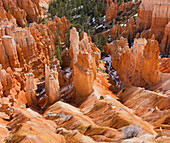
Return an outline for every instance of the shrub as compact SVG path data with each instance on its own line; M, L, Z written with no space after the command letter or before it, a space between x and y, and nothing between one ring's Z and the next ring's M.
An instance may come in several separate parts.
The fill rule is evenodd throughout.
M130 125L130 126L122 129L122 132L125 137L126 138L130 138L137 137L140 133L141 132L141 128L136 125Z
M8 14L9 10L8 6L6 6L5 10Z
M100 96L100 100L104 100L104 96Z

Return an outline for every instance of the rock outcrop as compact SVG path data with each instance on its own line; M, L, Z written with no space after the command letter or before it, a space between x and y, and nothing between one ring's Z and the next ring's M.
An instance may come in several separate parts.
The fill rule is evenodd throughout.
M13 142L37 142L48 143L52 142L65 143L65 140L63 136L55 133L56 125L54 122L43 119L41 115L35 112L30 109L25 110L18 108L17 107L14 111L13 118L6 126L12 130L10 133L10 141Z
M122 27L123 31L122 29L122 32L119 34L125 38L127 38L129 43L132 43L134 38L135 38L137 31L136 25L134 23L134 18L131 18L125 27Z
M24 72L33 72L35 76L38 76L44 73L44 68L45 64L49 64L50 58L52 57L54 49L54 43L53 36L49 29L43 25L39 25L35 23L31 24L29 28L25 28L25 29L17 27L16 28L16 24L14 20L8 21L9 20L5 19L0 22L1 31L1 41L0 43L1 47L0 54L2 57L0 60L0 64L2 64L2 67L6 69L6 68L11 67L12 69L22 67Z
M41 10L40 6L39 5L39 0L24 0L26 1L19 0L13 1L15 0L2 0L0 1L1 9L5 12L1 13L1 14L3 18L8 18L9 20L15 18L19 26L25 27L28 23L29 22L40 22Z
M161 51L161 52L165 54L165 53L168 54L168 48L169 40L168 42L169 37L168 34L168 30L169 28L168 23L170 20L170 12L169 8L170 8L169 0L163 0L165 1L159 0L153 0L149 1L145 0L142 0L139 10L136 24L137 30L140 34L137 34L138 39L139 37L149 39L154 33L155 37L155 38L160 44L162 40Z
M46 20L46 25L53 33L56 39L60 41L58 42L64 43L66 39L66 35L70 27L70 23L69 20L68 20L64 17L59 18L55 16L53 19L53 21L50 21Z
M170 58L164 58L162 59L161 59L159 68L160 72L165 73L170 73Z
M28 107L29 107L33 104L37 105L35 104L37 104L36 91L36 87L34 79L34 77L33 73L27 73L26 76L26 91L25 95L26 93L27 103Z
M57 68L55 67L52 69L50 69L46 64L45 69L45 90L46 94L48 97L48 104L50 105L54 103L58 100L60 99L60 95L59 90L60 89L58 79L58 75Z
M155 126L156 129L159 130L161 128L169 134L169 127L170 121L169 123L168 119L170 115L169 109L170 107L168 103L170 102L170 100L166 94L162 94L161 91L153 92L146 90L142 88L136 87L126 87L118 94L118 98L119 96L121 100L124 105L134 110L135 114L141 117L146 121L150 123Z
M108 24L112 22L114 18L115 19L116 18L118 13L118 9L117 0L113 2L112 0L108 0L107 3L106 17L105 21L107 25Z
M154 34L156 39L156 41L157 39L160 43L163 38L164 33L165 31L165 27L168 23L170 20L170 3L166 2L168 3L165 2L164 3L160 4L162 3L157 3L154 5L154 9L152 15L152 21L151 30L151 34Z
M158 43L156 40L148 39L150 40L142 39L136 39L135 38L133 47L130 50L127 41L128 40L122 39L119 41L115 41L115 44L110 44L107 48L106 46L107 51L111 52L112 60L112 65L115 70L117 70L117 72L120 78L125 85L132 85L144 87L148 87L153 85L159 83L160 79L159 74L159 50Z
M100 50L92 43L90 38L88 37L86 33L82 33L80 42L79 39L78 33L74 27L70 32L70 44L71 42L70 49L70 57L72 58L73 72L73 84L75 88L76 92L76 96L80 99L81 98L85 98L90 94L93 92L93 87L94 81L96 78L97 66L99 66L100 52Z
M118 4L117 0L114 1L114 2L111 0L106 0L107 2L107 7L106 12L105 23L106 25L112 23L114 19L118 17L118 14L125 12L124 11L126 12L126 9L130 8L131 6L135 4L135 2L123 2L119 7Z
M149 0L151 1L146 0L142 0L142 4L141 2L138 13L137 22L137 28L141 33L141 31L149 29L151 27L152 23L153 9L154 11L155 4L168 4L169 0L163 0L165 1L159 0ZM162 14L164 14L163 12Z

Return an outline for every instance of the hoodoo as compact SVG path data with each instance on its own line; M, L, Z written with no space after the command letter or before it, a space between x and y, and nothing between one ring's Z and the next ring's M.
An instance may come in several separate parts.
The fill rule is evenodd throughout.
M0 0L0 143L67 143L165 143L169 143L170 139L170 48L170 0Z

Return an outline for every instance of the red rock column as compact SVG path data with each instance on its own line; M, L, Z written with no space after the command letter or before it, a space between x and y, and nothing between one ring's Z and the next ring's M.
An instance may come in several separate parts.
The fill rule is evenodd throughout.
M16 44L13 38L9 36L2 36L1 39L2 37L2 42L4 46L5 52L7 54L9 61L10 66L12 69L20 67L20 63L19 62L16 48Z
M50 69L46 64L45 66L45 91L48 97L48 104L50 104L50 105L54 103L58 100L60 99L60 95L59 88L60 90L58 79L58 74L57 69L55 66L54 69L50 70Z
M36 95L35 91L36 87L34 80L34 76L33 73L27 73L26 75L25 73L26 79L26 91L25 95L26 93L27 102L28 106L30 106L34 103L37 103Z

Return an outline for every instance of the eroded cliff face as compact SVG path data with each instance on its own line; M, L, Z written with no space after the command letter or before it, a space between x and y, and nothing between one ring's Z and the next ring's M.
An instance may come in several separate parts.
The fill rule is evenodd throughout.
M154 125L155 130L159 131L160 128L163 128L162 135L164 131L168 134L167 135L169 134L169 131L168 127L164 126L164 124L167 120L168 117L169 119L169 107L168 103L170 102L168 97L165 92L161 91L159 93L146 90L142 88L136 87L126 87L120 92L119 92L118 96L122 101L123 104L128 107L134 110L136 115L140 116L141 117L146 121L153 125Z
M107 142L169 142L170 130L169 112L170 79L169 58L164 59L160 59L158 43L154 36L150 39L139 38L134 40L133 46L130 48L128 41L132 42L137 29L132 18L124 28L119 25L113 26L112 30L105 33L108 34L112 33L111 38L118 34L123 35L129 39L121 38L105 46L104 51L112 56L105 57L105 60L100 60L101 54L99 49L92 43L91 39L86 33L82 32L80 37L75 27L70 30L70 48L63 51L62 58L64 61L64 68L61 69L59 61L53 57L55 44L55 38L60 39L60 43L64 43L66 34L69 28L69 22L64 18L59 18L55 17L53 21L46 21L45 25L33 23L26 28L17 27L16 20L11 13L11 17L0 21L0 142L32 142L51 143L82 142L86 143ZM121 91L115 87L110 79L111 76L122 81L125 85ZM129 137L124 131L124 129L131 129L137 131L137 137L133 135ZM165 35L161 43L169 43L168 36L169 23L165 29ZM112 60L112 65L114 68L114 76L108 71L107 66L111 69L111 61L108 60ZM30 5L34 3L38 9L38 0L26 1ZM0 10L0 14L4 13L4 18L10 14ZM162 27L154 30L162 31ZM166 49L168 44L162 44ZM120 91L117 95L112 93ZM146 87L148 90L140 87Z
M163 38L161 42L161 51L160 49L161 52L166 54L167 56L170 52L170 22L166 25Z
M43 68L45 64L49 64L50 59L53 53L54 46L54 42L53 37L49 29L43 25L39 25L35 23L31 24L29 28L21 28L17 27L15 22L14 20L8 21L9 20L5 19L0 22L1 31L1 55L2 57L0 63L1 63L3 68L11 67L12 69L17 68L22 68L24 72L29 72L33 71L36 77L43 73L43 70L40 68Z
M169 12L170 5L168 0L163 1L159 0L150 0L152 1L143 0L141 4L140 5L138 12L136 24L135 23L133 18L130 18L126 25L123 27L119 25L113 25L113 27L109 30L106 31L102 33L96 34L100 37L103 33L106 37L110 37L110 42L114 40L120 36L122 36L125 38L127 38L129 43L132 43L134 38L142 38L149 39L154 35L156 40L160 43L161 43L161 46L160 51L166 55L168 54L168 48L169 40L168 42L169 37L168 33L169 26L168 22L170 21L170 10ZM110 6L114 6L116 5L116 1L113 5L113 2L109 2L111 3ZM117 9L113 8L112 9L112 11L115 11ZM116 12L112 12L110 13L116 14ZM108 15L106 11L106 16ZM122 5L118 6L121 7L121 6ZM109 8L109 3L108 6Z
M56 15L53 19L53 21L50 21L46 20L46 25L51 31L57 40L58 39L62 44L64 43L66 39L66 35L70 27L70 23L69 20L68 20L64 17L58 18Z
M159 68L162 73L170 73L170 58L165 58L161 59Z
M169 2L169 0L163 0L165 1L159 0L149 0L151 1L146 0L142 0L142 2L139 8L137 20L137 26L140 32L144 30L146 30L150 28L152 24L153 21L152 20L153 15L154 17L153 12L156 4L160 5L163 4L168 4ZM159 12L158 10L157 12ZM163 12L162 14L164 14Z
M117 1L113 2L112 0L108 0L107 3L106 17L106 23L111 23L113 19L115 19L117 16L118 12L118 8Z
M151 33L154 34L156 39L157 39L160 43L162 39L165 31L165 27L168 23L170 20L170 3L167 2L166 4L165 2L161 4L159 3L154 5L154 9L152 14L152 18Z
M168 44L167 37L168 25L169 20L170 22L170 7L169 0L162 1L160 0L156 0L152 1L143 0L140 6L138 14L137 23L137 29L140 34L136 36L138 37L149 38L154 34L155 36L155 38L160 44L163 39L162 45L163 43L162 47L161 52L165 52L163 53L167 52L163 50L166 46L165 47L166 41Z
M110 52L107 53L110 53L112 58L112 65L115 70L117 70L117 72L120 78L125 85L133 85L137 86L148 87L153 85L159 83L160 79L159 74L159 50L158 43L156 40L152 39L147 40L145 39L136 39L135 38L133 47L130 50L126 39L121 38L121 40L117 41L116 40L114 44L111 44L105 47L105 50Z
M35 22L40 23L41 9L39 5L39 0L15 0L17 1L11 0L1 0L0 3L2 11L1 13L2 17L0 18L8 18L8 20L13 19L15 18L17 22L18 25L24 27L29 23L27 22Z

